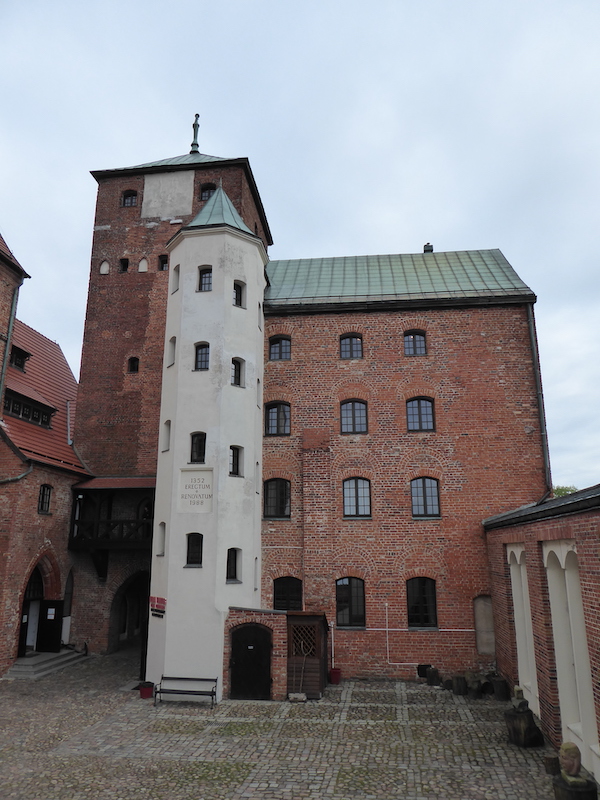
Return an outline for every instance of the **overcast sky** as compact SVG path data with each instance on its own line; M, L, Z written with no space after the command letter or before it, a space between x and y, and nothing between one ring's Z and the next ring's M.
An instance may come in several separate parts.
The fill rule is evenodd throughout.
M594 0L287 0L1 0L0 96L2 105L0 132L0 231L31 278L22 289L18 317L61 345L77 375L85 310L96 186L89 170L129 166L189 152L194 113L201 113L200 150L213 156L250 158L275 241L270 258L420 252L428 240L439 250L500 248L525 282L538 294L536 312L554 483L583 487L600 482L600 286L598 224L600 205L600 2Z

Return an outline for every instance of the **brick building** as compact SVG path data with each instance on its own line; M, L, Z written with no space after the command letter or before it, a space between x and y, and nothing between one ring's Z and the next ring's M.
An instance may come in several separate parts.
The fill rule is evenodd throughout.
M598 547L600 524L600 484L564 497L552 498L485 520L492 581L492 592L496 621L496 649L499 671L513 682L522 686L532 709L539 715L545 732L556 747L563 741L574 741L581 749L583 765L598 779L600 775L600 751L598 741L600 698L600 629L598 623L598 609L600 605L600 555Z

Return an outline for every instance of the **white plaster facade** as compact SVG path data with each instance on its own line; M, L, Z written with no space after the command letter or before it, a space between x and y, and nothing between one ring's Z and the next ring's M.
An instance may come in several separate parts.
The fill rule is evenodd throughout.
M228 225L193 228L193 223L175 236L170 244L171 281L167 312L161 407L162 440L158 460L150 605L155 604L149 627L147 679L156 683L162 674L219 679L217 699L221 698L225 617L230 606L254 608L260 607L262 430L263 340L262 303L266 283L264 269L268 257L259 238ZM202 535L201 563L187 564L187 536L192 533ZM191 435L198 431L206 434L204 463L191 463ZM209 345L209 369L196 369L196 347L199 343ZM201 270L212 269L212 289L201 291ZM230 475L230 448L237 448L239 475ZM238 385L232 384L232 360L238 360ZM156 611L156 599L165 606L164 615ZM238 285L238 297L234 299L234 283Z

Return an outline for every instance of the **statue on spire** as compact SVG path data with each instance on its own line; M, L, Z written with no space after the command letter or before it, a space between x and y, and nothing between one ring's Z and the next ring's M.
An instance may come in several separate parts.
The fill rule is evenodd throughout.
M195 114L195 121L193 124L193 129L194 133L193 140L191 147L190 154L199 153L198 136L199 124L198 122L199 118L199 114Z

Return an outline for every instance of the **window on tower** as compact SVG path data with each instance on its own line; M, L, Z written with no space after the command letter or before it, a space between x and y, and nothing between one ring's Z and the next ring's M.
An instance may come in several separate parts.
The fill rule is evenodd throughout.
M233 288L233 305L239 307L245 307L245 284L239 281L235 281Z
M203 544L203 535L199 533L189 533L187 536L187 549L186 566L202 566Z
M200 343L195 345L195 370L208 370L209 368L210 347L208 343Z
M199 276L198 291L203 292L207 292L212 291L212 267L201 266L203 267L199 267Z
M205 463L206 438L206 433L202 432L196 432L191 434L191 442L190 463Z
M203 201L208 200L215 193L216 189L216 185L213 183L206 183L202 184L200 192L200 199Z
M121 205L124 207L132 207L137 206L137 191L133 190L127 190L122 193Z
M128 359L128 366L127 371L130 373L135 373L139 372L139 358L134 356L133 356Z

